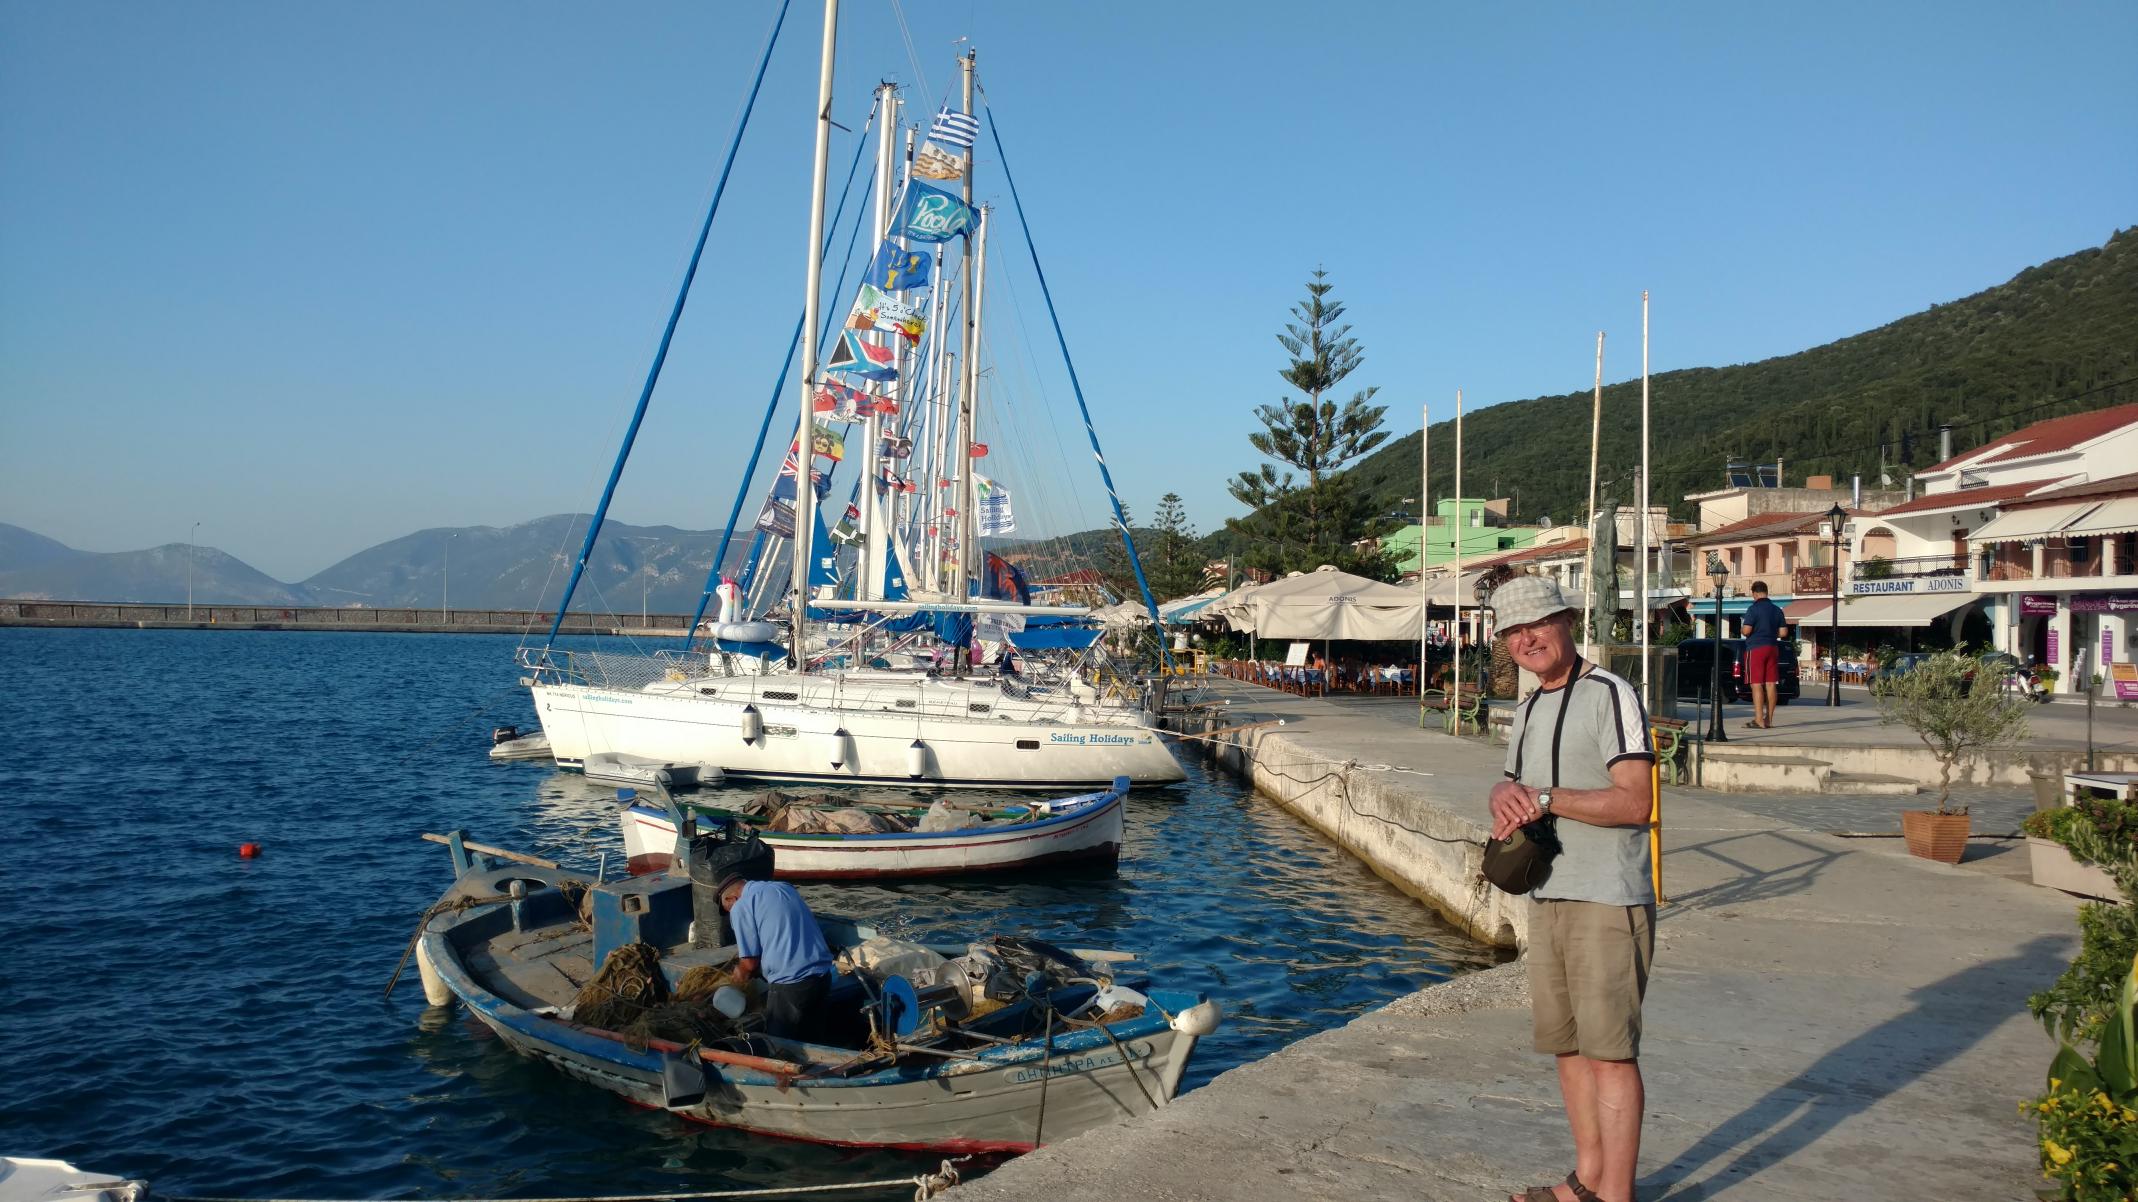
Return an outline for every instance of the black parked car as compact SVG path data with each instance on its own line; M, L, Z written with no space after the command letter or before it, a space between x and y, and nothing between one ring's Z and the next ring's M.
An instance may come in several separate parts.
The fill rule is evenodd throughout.
M1896 677L1906 674L1930 659L1936 653L1924 652L1908 652L1895 655L1881 662L1873 676L1872 682L1873 686Z
M1692 638L1678 644L1678 693L1680 701L1702 701L1707 699L1712 683L1716 639ZM1732 638L1721 641L1723 688L1724 695L1729 701L1750 702L1751 693L1744 676L1744 641ZM1779 665L1776 701L1784 705L1800 695L1797 652L1793 642L1785 641L1779 644Z

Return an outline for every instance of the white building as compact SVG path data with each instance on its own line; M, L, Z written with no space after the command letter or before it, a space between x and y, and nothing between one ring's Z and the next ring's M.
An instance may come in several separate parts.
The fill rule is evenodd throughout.
M2038 422L1916 473L1919 496L1851 522L1843 624L1900 629L1947 621L1954 642L1983 643L2058 669L2060 692L2082 687L2072 672L2082 645L2094 670L2118 657L2131 660L2123 609L2093 609L2121 604L2112 597L2119 589L2138 589L2132 554L2115 563L2123 575L2104 573L2116 554L2114 522L2125 510L2124 496L2136 479L2117 480L2138 464L2138 403ZM2103 632L2111 651L2100 651Z

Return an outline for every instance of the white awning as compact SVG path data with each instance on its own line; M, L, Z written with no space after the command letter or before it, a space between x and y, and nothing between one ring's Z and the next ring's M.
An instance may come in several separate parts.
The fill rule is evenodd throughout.
M1937 619L1975 601L1974 594L1935 593L1919 595L1868 595L1843 598L1838 625L1844 628L1925 628ZM1822 600L1801 614L1795 611L1800 601L1789 606L1788 622L1802 632L1830 628L1836 624L1829 619L1830 605Z
M2098 536L2138 530L2138 497L2118 497L2101 503L2069 524L2062 532L2068 536L2075 535Z
M2044 506L2003 512L1970 535L1969 542L2005 542L2030 540L2062 532L2065 526L2101 505L2098 501L2072 506Z
M1458 576L1448 576L1429 581L1426 590L1426 602L1432 606L1453 607L1459 606L1473 608L1477 605L1474 593L1476 583L1483 573L1472 571L1465 571Z

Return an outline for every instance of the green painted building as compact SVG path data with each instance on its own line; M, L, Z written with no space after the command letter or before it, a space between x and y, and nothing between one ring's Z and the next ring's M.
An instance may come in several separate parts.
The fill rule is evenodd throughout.
M1425 539L1425 565L1432 566L1450 562L1458 556L1457 533L1461 534L1460 556L1466 560L1529 547L1541 532L1539 527L1506 525L1505 502L1474 498L1438 500L1433 520L1423 528ZM1420 525L1414 524L1402 527L1381 538L1380 546L1393 557L1401 571L1416 571L1419 567ZM1463 517L1459 524L1455 516L1459 505Z

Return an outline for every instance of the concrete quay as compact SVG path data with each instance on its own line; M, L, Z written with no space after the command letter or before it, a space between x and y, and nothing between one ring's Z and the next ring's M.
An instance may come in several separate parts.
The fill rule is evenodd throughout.
M2018 1199L2037 1183L2031 1128L2015 1104L2040 1087L2054 1045L2024 1013L2024 998L2059 974L2076 948L2075 899L2004 877L1908 858L1894 840L1842 840L1673 788L1665 795L1665 890L1642 1054L1649 1100L1638 1195L1642 1199ZM1518 963L1434 986L1226 1074L1148 1118L1087 1133L1035 1151L953 1191L970 1202L998 1199L1492 1199L1564 1177L1572 1156L1548 1058L1531 1052L1524 970ZM1213 726L1252 720L1248 708L1288 722L1243 733L1262 757L1251 770L1293 792L1282 802L1362 855L1420 855L1424 863L1375 863L1391 879L1467 902L1455 864L1476 861L1420 848L1421 835L1369 836L1363 812L1383 814L1432 833L1483 836L1485 782L1497 776L1503 748L1406 729L1379 716L1227 684L1233 714ZM1520 901L1492 913L1520 931Z

